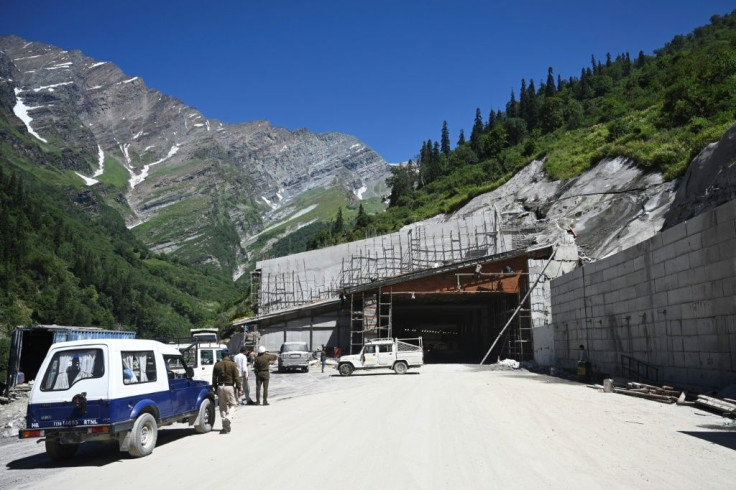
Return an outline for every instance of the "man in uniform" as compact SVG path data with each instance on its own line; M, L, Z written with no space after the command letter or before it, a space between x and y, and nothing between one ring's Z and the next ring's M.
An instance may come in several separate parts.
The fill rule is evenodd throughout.
M231 421L229 417L229 406L236 407L238 404L235 391L237 388L237 397L242 396L242 388L239 374L237 366L230 358L229 349L222 349L222 359L215 364L213 371L212 385L217 391L220 414L223 422L223 428L221 433L229 433L231 429Z
M253 369L256 374L256 405L260 404L261 385L263 388L263 405L269 405L267 400L268 396L268 387L270 376L270 366L277 358L277 357L266 352L265 346L259 346L258 350L258 354L254 361Z

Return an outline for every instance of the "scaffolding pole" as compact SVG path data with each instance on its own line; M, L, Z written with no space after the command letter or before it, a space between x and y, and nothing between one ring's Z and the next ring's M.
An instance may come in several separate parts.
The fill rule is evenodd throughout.
M537 285L546 270L547 267L554 258L557 248L555 248L547 262L546 262L544 267L531 287L526 293L524 297L517 307L514 312L498 335L496 339L479 364L482 365L490 354L508 327L514 319L526 301L528 297Z

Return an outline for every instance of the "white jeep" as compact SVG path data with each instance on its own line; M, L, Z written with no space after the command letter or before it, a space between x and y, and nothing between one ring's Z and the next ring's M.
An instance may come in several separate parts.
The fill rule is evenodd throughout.
M343 376L349 376L356 370L391 369L398 374L405 374L409 368L420 368L423 364L423 356L422 337L408 339L373 339L366 341L360 353L353 355L343 355L338 360L338 372Z
M46 450L53 460L72 458L81 442L96 440L118 440L120 451L128 451L132 457L146 456L152 452L156 444L158 428L176 422L187 423L201 433L210 432L215 420L215 396L207 382L192 379L192 371L177 348L150 340L98 339L56 343L49 350L30 393L26 421L27 429L19 431L19 439L44 437Z

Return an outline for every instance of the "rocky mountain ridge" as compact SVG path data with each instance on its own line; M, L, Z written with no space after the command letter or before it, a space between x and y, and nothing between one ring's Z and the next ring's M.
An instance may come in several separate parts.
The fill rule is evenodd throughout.
M2 106L12 108L13 122L22 121L26 131L49 153L62 152L53 165L60 170L76 172L77 177L123 214L128 225L152 249L185 255L191 262L214 263L231 273L248 260L247 240L286 215L301 211L288 208L304 192L338 186L353 194L355 200L382 194L389 171L385 160L353 136L336 133L315 134L305 129L292 131L272 126L266 121L232 124L206 118L201 112L170 96L148 88L140 77L126 75L113 63L94 60L77 51L65 51L55 47L10 36L0 39L0 94Z

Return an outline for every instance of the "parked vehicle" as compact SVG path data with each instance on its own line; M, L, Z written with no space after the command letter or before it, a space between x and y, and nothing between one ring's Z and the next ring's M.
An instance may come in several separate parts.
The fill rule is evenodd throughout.
M305 372L309 372L309 364L312 357L306 342L284 342L281 346L278 358L278 368L279 372L283 372L287 370L293 370L300 369Z
M44 438L46 450L52 459L60 460L72 458L81 442L92 441L118 440L120 450L129 452L132 457L147 456L155 447L159 427L176 422L187 423L200 433L210 432L215 421L215 396L207 382L194 380L191 369L178 349L152 340L99 339L56 343L52 346L41 366L39 376L31 389L26 419L27 428L19 432L19 439Z
M222 350L227 347L219 342L217 329L190 329L191 338L174 339L170 342L183 354L187 366L193 368L193 379L204 381L211 383L213 370L215 363L222 359Z
M405 374L409 368L420 368L423 364L423 356L422 337L417 338L397 339L376 339L368 340L359 354L342 356L338 358L338 372L344 376L349 376L356 370L381 369L392 369L398 374Z

